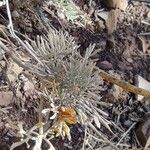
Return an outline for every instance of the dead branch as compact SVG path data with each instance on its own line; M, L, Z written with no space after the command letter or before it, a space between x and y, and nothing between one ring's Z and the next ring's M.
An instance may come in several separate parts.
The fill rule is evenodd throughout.
M146 98L148 98L145 100L149 100L147 99L150 98L150 91L148 91L144 89L137 87L129 83L122 80L120 80L116 78L102 70L98 69L99 71L99 75L105 80L109 82L117 85L123 89L123 90L133 93L137 95L141 95L145 97Z

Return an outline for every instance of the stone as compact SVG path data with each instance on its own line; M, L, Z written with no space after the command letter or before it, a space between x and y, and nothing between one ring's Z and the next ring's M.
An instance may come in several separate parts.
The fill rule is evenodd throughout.
M135 80L136 85L140 88L142 88L148 91L150 91L150 82L149 82L139 75L136 75ZM140 95L137 95L137 100L139 101L143 100L144 97Z
M103 62L98 62L97 66L101 69L105 70L109 70L113 69L113 67L111 63L107 61L101 61Z

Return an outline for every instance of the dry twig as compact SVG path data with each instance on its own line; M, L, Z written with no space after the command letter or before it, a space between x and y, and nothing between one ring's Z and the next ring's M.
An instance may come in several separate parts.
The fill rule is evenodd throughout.
M149 97L150 99L150 91L148 91L146 90L135 86L122 80L120 80L116 78L104 71L99 69L99 75L105 80L109 82L117 85L123 89L123 90L133 93L137 95L141 95L148 99Z

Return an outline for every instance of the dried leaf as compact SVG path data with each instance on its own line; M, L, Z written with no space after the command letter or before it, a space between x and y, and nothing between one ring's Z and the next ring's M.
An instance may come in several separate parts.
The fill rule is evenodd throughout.
M115 99L118 100L120 98L121 98L123 90L122 88L114 84L113 87L113 93L112 93Z
M0 105L3 106L8 106L9 104L13 102L13 92L11 91L6 91L8 92L1 91L0 94Z
M58 122L58 120L55 124L54 130L56 133L56 137L61 136L63 137L62 131L63 132L62 128L63 126L63 122Z
M95 123L98 128L102 127L101 126L99 120L97 116L93 116L95 117L93 118Z
M16 63L10 63L10 65L7 72L7 76L10 82L14 82L17 78L19 74L23 71L23 68L18 66Z
M64 139L65 136L67 136L68 140L72 140L71 139L70 129L66 123L67 122L62 121L58 120L60 121L57 120L54 124L53 126L55 127L53 129L56 134L56 137L60 136Z
M59 111L58 118L58 120L64 121L69 124L76 124L77 122L77 117L76 113L74 109L69 107L61 107Z
M65 124L63 126L64 136L67 135L68 140L71 140L70 128Z
M26 97L31 96L29 95L33 94L34 90L35 90L34 85L33 83L28 80L28 82L27 80L24 84L24 87L23 87Z

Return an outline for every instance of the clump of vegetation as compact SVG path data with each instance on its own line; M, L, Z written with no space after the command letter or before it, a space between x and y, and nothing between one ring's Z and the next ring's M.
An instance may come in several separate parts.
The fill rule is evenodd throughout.
M64 138L65 134L70 141L71 139L70 130L68 125L76 124L78 122L84 125L84 126L90 124L89 128L94 120L96 126L100 128L100 122L104 125L111 131L109 127L109 122L105 123L105 119L101 115L102 111L97 108L97 103L100 99L98 95L98 91L100 90L100 79L97 71L94 71L95 64L90 58L91 55L94 49L94 45L90 45L87 49L84 57L82 57L78 51L78 47L75 43L74 38L67 33L62 31L56 31L55 29L49 28L47 35L43 36L37 38L37 42L30 40L30 42L26 42L31 51L34 56L36 63L32 64L30 61L30 66L35 66L41 68L39 75L41 84L41 88L37 89L40 94L48 100L52 107L50 108L41 108L43 101L42 97L39 106L41 110L40 114L39 123L32 128L30 134L34 134L38 137L31 137L21 127L19 133L23 130L22 134L27 136L29 138L22 141L26 142L30 139L36 141L35 148L41 149L42 140L48 141L47 136L50 135L62 136ZM42 120L42 115L48 111L53 111L54 115L51 119L52 119L52 126L46 131L42 130L45 124ZM39 129L41 133L34 132ZM16 142L13 146L12 150L16 146ZM53 146L49 143L50 149ZM41 141L39 145L37 139ZM35 71L33 67L33 72Z
M10 149L12 150L25 142L30 149L29 140L34 141L34 145L33 150L42 150L42 142L44 141L49 145L49 150L53 150L55 149L51 142L52 139L58 136L63 138L67 137L71 141L70 126L79 123L83 125L86 131L85 134L85 140L83 144L83 147L88 144L90 145L90 141L91 137L99 142L103 142L111 145L114 147L110 141L104 136L100 132L101 124L107 128L111 133L113 133L110 127L111 122L106 119L107 114L101 110L98 106L100 102L101 97L99 95L99 91L102 89L100 85L101 81L99 77L99 72L95 68L95 64L90 58L94 50L94 45L91 45L87 48L84 56L81 56L78 50L78 46L75 42L73 37L66 32L57 30L49 26L49 27L43 35L37 37L37 39L33 41L33 40L24 36L25 42L17 36L14 30L8 3L7 2L7 7L9 22L9 29L11 38L13 38L13 42L10 40L8 45L13 49L13 53L0 41L0 45L3 50L9 54L15 62L26 70L30 71L37 78L40 83L41 87L36 87L36 93L40 100L40 102L37 107L39 116L38 121L33 127L27 130L24 128L22 123L19 123L16 129L21 140L13 144ZM25 61L17 57L19 55L15 49L19 47L22 53L29 59ZM43 119L47 112L51 112L53 114L46 123ZM50 104L47 108L43 107L43 104L45 100ZM48 129L44 129L47 124L51 125ZM70 2L69 5L67 3L67 7L70 7ZM96 140L100 138L102 140Z
M87 92L93 90L98 90L99 86L99 81L98 83L99 78L93 70L95 65L89 58L92 52L93 52L94 46L90 45L89 48L87 48L85 56L83 58L77 50L78 46L75 43L74 39L67 33L63 33L63 31L58 31L50 29L47 38L42 38L42 36L38 42L39 45L36 45L35 50L37 51L34 51L39 60L44 64L46 70L46 66L51 72L52 76L49 80L45 81L47 82L47 87L48 87L54 92L49 92L53 95L57 97L60 101L62 105L73 105L77 102L84 97L85 92Z
M105 119L102 115L105 113L97 107L100 101L99 90L101 89L100 84L101 80L100 79L97 71L95 71L95 64L90 58L91 55L94 49L94 45L90 45L86 50L85 56L81 56L78 51L78 47L75 42L73 37L66 32L56 30L50 27L46 34L42 36L38 36L36 42L28 38L26 41L22 41L16 34L12 32L16 40L24 50L28 52L23 54L31 58L29 61L24 63L24 61L16 57L16 52L9 54L17 64L23 67L28 70L37 76L40 82L41 86L40 88L36 88L37 95L39 95L40 101L38 108L39 116L39 121L30 129L26 131L23 127L23 123L19 123L17 128L21 141L15 143L11 146L11 150L20 145L26 143L30 148L29 142L30 140L35 141L34 150L40 150L42 146L42 142L43 140L49 145L49 149L54 149L54 147L50 141L50 140L60 135L63 139L66 135L69 140L71 140L70 128L69 126L73 124L79 123L86 127L86 133L95 134L106 140L106 138L100 136L99 132L96 128L100 128L102 123L110 132L112 132L109 126L110 122ZM53 112L53 116L49 118L48 122L44 122L43 119L44 114L48 112ZM50 103L49 108L43 108L43 103L45 99ZM45 131L44 127L50 120L51 126ZM1 42L1 46L5 51L9 52L8 48ZM94 128L93 121L96 126ZM87 138L87 135L84 137Z

